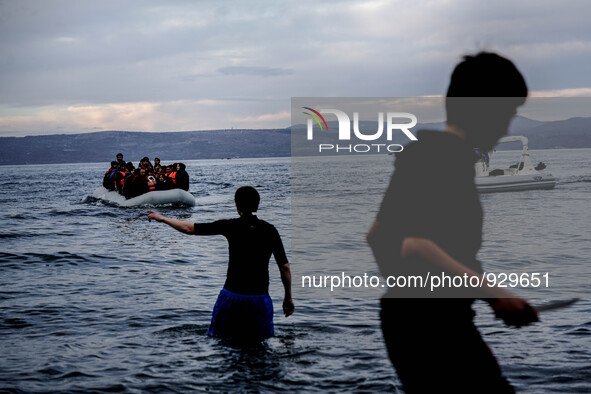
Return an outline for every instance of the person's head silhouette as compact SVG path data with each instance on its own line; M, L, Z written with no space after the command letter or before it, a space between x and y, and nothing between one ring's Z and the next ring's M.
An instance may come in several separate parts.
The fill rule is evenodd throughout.
M446 97L447 124L465 131L467 140L475 147L481 148L485 151L491 150L499 138L506 134L511 120L516 112L516 108L524 103L528 93L527 85L522 75L511 61L493 53L481 52L475 55L466 56L454 69Z

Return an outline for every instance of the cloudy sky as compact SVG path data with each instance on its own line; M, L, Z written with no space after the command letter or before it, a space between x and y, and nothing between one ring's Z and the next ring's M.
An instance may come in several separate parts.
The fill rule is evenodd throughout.
M290 122L290 97L411 97L443 94L453 66L463 54L483 50L495 50L513 60L525 75L530 89L538 96L591 96L591 31L589 21L591 6L589 1L498 0L486 2L474 0L282 1L108 1L0 0L0 137L109 130L154 131L287 127Z

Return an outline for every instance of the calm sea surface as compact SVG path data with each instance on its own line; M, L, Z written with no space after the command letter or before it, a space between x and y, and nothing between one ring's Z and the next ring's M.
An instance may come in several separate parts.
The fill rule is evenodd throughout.
M354 298L348 296L304 297L298 278L303 274L305 253L300 249L292 261L296 313L287 320L281 314L282 289L277 269L272 263L270 292L275 304L276 336L257 347L238 348L206 335L215 299L224 282L227 259L227 241L222 237L192 237L177 232L160 223L146 221L145 207L122 208L91 198L93 190L100 185L107 164L0 166L0 391L49 392L57 391L176 392L199 391L393 391L399 385L384 348L378 320L378 292L375 297ZM506 269L511 261L527 261L527 268L555 272L567 283L572 272L586 272L577 268L591 263L591 149L532 151L559 180L555 190L482 195L485 218L485 242L481 255L485 268ZM585 284L572 278L575 290L559 286L548 293L530 295L536 303L578 295L582 299L571 307L543 315L540 323L518 330L504 327L484 304L476 303L478 326L499 360L506 375L521 392L589 392L591 388L591 303L587 276ZM259 217L273 223L282 235L289 255L301 229L292 227L292 202L291 159L241 159L186 162L196 207L161 206L156 209L172 217L197 222L236 217L232 194L238 186L249 184L257 187L262 197ZM392 169L392 156L364 156L355 170L357 176L375 180L371 189L322 190L331 201L364 202L373 207L357 231L364 233L373 218ZM344 248L331 234L322 234L317 244L310 245L309 258L314 261L314 248ZM340 172L318 158L318 169ZM362 239L346 247L368 250ZM296 179L293 188L306 185Z

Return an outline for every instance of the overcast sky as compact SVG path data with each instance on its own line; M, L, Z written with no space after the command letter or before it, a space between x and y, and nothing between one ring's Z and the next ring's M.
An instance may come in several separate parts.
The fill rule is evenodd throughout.
M106 1L0 0L0 137L109 130L170 131L237 128L269 128L290 126L290 97L410 97L444 94L450 73L462 54L485 50L497 51L513 60L525 76L531 91L538 96L591 96L591 52L591 1L463 1L459 0L343 1Z

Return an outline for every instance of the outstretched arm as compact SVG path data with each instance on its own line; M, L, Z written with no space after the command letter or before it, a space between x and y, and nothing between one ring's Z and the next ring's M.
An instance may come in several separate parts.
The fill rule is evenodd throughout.
M539 320L537 314L534 308L525 300L517 297L504 289L495 286L484 280L481 290L489 297L484 299L492 306L496 316L503 319L506 324L520 327ZM462 276L466 274L470 277L475 276L481 278L482 275L472 270L452 257L434 242L425 238L407 237L403 239L401 254L404 258L411 255L417 255L434 265L453 275Z
M194 223L189 222L176 219L169 218L161 214L151 210L147 210L148 214L148 220L154 219L159 222L163 222L167 224L177 230L183 233L188 234L194 234Z
M286 317L287 317L294 313L295 307L292 299L291 286L291 274L290 267L289 263L287 263L279 266L281 277L285 292L283 304L283 310Z

